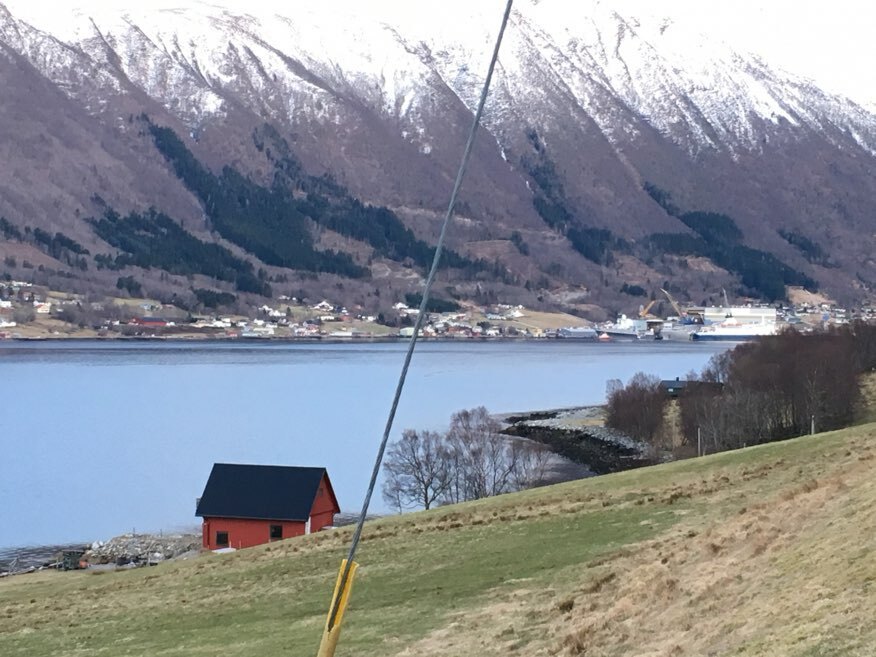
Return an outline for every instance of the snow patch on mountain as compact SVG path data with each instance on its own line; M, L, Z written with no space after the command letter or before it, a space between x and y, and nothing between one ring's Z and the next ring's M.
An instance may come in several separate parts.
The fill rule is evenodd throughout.
M6 0L0 4L0 39L96 114L105 106L107 96L141 90L194 128L226 112L229 104L242 104L265 119L293 125L305 118L343 125L353 104L394 120L399 134L425 154L432 149L431 117L446 110L446 91L474 111L504 2L454 2L433 6L390 0L317 4L225 0L155 3L135 6L98 0L79 0L47 11L40 1ZM773 128L838 131L872 153L876 148L876 116L849 100L826 94L809 80L772 67L755 54L731 47L703 22L686 20L646 2L520 0L515 6L484 123L496 136L509 121L544 124L563 107L592 122L615 144L637 139L642 120L693 154L703 149L756 150Z

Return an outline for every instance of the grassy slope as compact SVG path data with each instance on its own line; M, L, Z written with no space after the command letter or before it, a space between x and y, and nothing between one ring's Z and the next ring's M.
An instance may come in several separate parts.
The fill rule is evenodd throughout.
M875 424L839 432L619 474L369 524L360 556L361 567L338 656L587 655L871 655L876 651L876 598L874 594L876 531ZM2 655L315 655L331 586L350 533L346 529L225 555L206 555L193 561L117 573L43 573L0 580L0 643Z
M861 395L861 402L859 412L861 422L876 422L876 372L865 373L860 379Z

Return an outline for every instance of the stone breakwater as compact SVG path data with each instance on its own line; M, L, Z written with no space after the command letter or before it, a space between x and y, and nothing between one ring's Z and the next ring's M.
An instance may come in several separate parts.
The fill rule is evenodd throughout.
M6 548L0 551L0 576L60 567L62 553L66 551L81 552L80 562L89 567L131 567L158 563L166 560L182 558L198 554L201 548L201 535L193 533L147 534L128 533L105 541L96 541L90 544L71 544Z
M100 541L92 543L83 555L83 560L90 565L100 565L113 564L119 566L153 564L191 554L197 554L201 548L202 542L200 534L180 533L182 534L125 534L111 539L105 542Z
M604 406L589 406L527 413L507 414L496 418L504 424L503 433L532 440L544 444L552 451L585 468L593 475L607 474L657 463L649 446L618 431L604 426Z
M171 533L127 533L105 541L35 546L0 548L0 577L61 567L63 552L77 552L81 554L80 560L87 568L127 568L156 564L164 561L194 557L202 552L201 533L189 532ZM359 514L341 513L336 516L334 526L338 527L356 522ZM367 519L372 520L382 516L369 513Z

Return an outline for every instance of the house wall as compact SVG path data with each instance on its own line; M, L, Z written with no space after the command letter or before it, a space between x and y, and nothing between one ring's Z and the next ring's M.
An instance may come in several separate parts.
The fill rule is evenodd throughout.
M270 526L278 524L283 526L283 539L305 534L305 523L301 522L214 518L205 518L202 527L202 541L204 548L214 550L220 547L216 542L216 533L222 531L228 532L228 546L236 549L250 547L270 542Z
M311 511L311 532L318 532L324 527L332 525L334 520L334 516L336 511L335 500L332 492L325 476L324 475L317 491Z

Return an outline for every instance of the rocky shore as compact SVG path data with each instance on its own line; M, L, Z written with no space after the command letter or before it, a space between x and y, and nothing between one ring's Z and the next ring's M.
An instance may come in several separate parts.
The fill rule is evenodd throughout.
M6 548L0 548L0 577L49 569L59 569L63 567L64 552L78 555L75 560L77 566L92 569L130 568L157 564L166 561L193 558L202 553L202 538L200 533L189 531L165 533L126 533L104 541L96 541L89 544L77 543ZM356 522L358 514L347 512L336 515L334 526L338 527ZM380 518L378 514L368 514L368 519Z
M200 551L202 544L201 534L182 533L178 534L125 534L106 541L93 542L83 554L83 561L89 565L105 565L109 564L118 566L133 565L151 565L168 560L196 556Z
M70 544L46 546L33 546L0 550L0 576L23 573L62 567L64 553L79 555L71 561L78 567L101 568L133 567L156 564L167 560L194 557L201 551L201 535L196 533L144 534L127 533L105 541L96 541L90 544Z
M657 462L651 450L647 445L613 429L604 426L604 407L598 405L496 416L504 424L503 433L536 441L547 446L550 450L571 462L587 469L590 475L601 475L651 465Z

